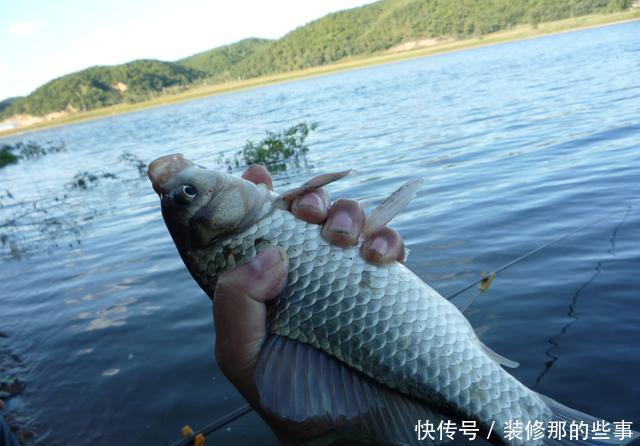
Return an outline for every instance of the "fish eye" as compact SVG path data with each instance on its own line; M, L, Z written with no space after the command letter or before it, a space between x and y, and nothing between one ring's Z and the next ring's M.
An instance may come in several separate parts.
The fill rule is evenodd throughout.
M183 205L187 205L191 203L196 197L198 193L197 188L191 185L186 184L179 187L174 193L174 200L179 204Z
M192 199L196 196L198 192L196 188L194 186L190 185L183 185L182 188L182 193L186 196Z

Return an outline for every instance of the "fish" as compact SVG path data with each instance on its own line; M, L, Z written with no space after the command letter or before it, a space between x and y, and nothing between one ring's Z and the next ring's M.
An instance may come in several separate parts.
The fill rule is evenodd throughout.
M346 172L319 176L279 196L266 188L225 172L206 169L184 158L180 153L159 158L149 165L149 179L160 197L162 216L178 251L191 275L208 296L215 300L215 286L222 273L243 265L269 246L280 246L289 256L289 268L286 287L268 306L268 337L261 349L254 377L263 410L282 419L297 422L316 422L334 426L336 432L354 440L366 439L367 444L402 445L447 443L451 436L420 435L420 421L435 427L454 420L457 427L473 421L480 435L494 444L626 444L638 437L638 433L630 430L624 439L570 441L566 438L524 438L524 434L514 435L506 428L516 423L547 426L551 421L585 423L590 427L601 420L561 404L526 387L503 368L518 366L483 344L462 312L399 261L382 266L367 263L360 254L361 243L345 248L330 245L321 235L320 226L296 218L288 209L294 197L326 185L344 176ZM369 215L363 232L370 235L389 222L415 195L421 183L414 181L402 186Z

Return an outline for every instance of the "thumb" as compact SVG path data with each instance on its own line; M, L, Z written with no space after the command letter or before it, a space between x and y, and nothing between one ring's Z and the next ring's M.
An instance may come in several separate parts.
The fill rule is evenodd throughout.
M219 278L214 295L214 318L216 330L216 360L221 370L242 393L253 393L253 373L259 352L266 335L266 302L276 297L285 286L288 267L288 259L285 252L280 247L271 247L266 249L246 264L224 274Z
M282 291L288 268L288 258L282 247L272 246L267 248L244 265L223 274L218 281L214 295L215 301L223 300L230 295L244 295L258 302L265 302L274 298Z

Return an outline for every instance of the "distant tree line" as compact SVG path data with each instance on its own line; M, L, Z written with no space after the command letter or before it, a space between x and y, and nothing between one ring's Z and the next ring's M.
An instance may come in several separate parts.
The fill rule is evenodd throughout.
M325 16L293 31L278 40L249 39L200 53L175 62L166 62L155 60L140 60L116 66L97 66L61 77L42 86L26 97L0 102L0 118L22 113L40 115L58 111L83 111L124 102L138 102L180 87L185 87L195 82L210 83L249 78L327 64L346 58L366 55L386 50L400 43L425 38L461 38L484 35L525 23L537 28L539 23L594 13L620 11L632 6L630 0L382 0L375 3Z

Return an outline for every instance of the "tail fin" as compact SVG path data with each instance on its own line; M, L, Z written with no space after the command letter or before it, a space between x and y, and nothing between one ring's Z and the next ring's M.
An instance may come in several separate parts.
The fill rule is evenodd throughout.
M611 423L606 421L581 412L563 405L552 399L540 394L537 395L547 404L552 413L550 420L561 422L566 422L566 435L563 439L549 438L549 431L544 440L544 445L625 445L629 444L640 437L639 433L630 429L630 426L627 421L626 428L617 422ZM586 425L588 430L586 436L584 429L579 432L578 439L571 439L569 427L572 423L582 423ZM597 435L592 429L598 424L608 427L609 431L599 431Z

